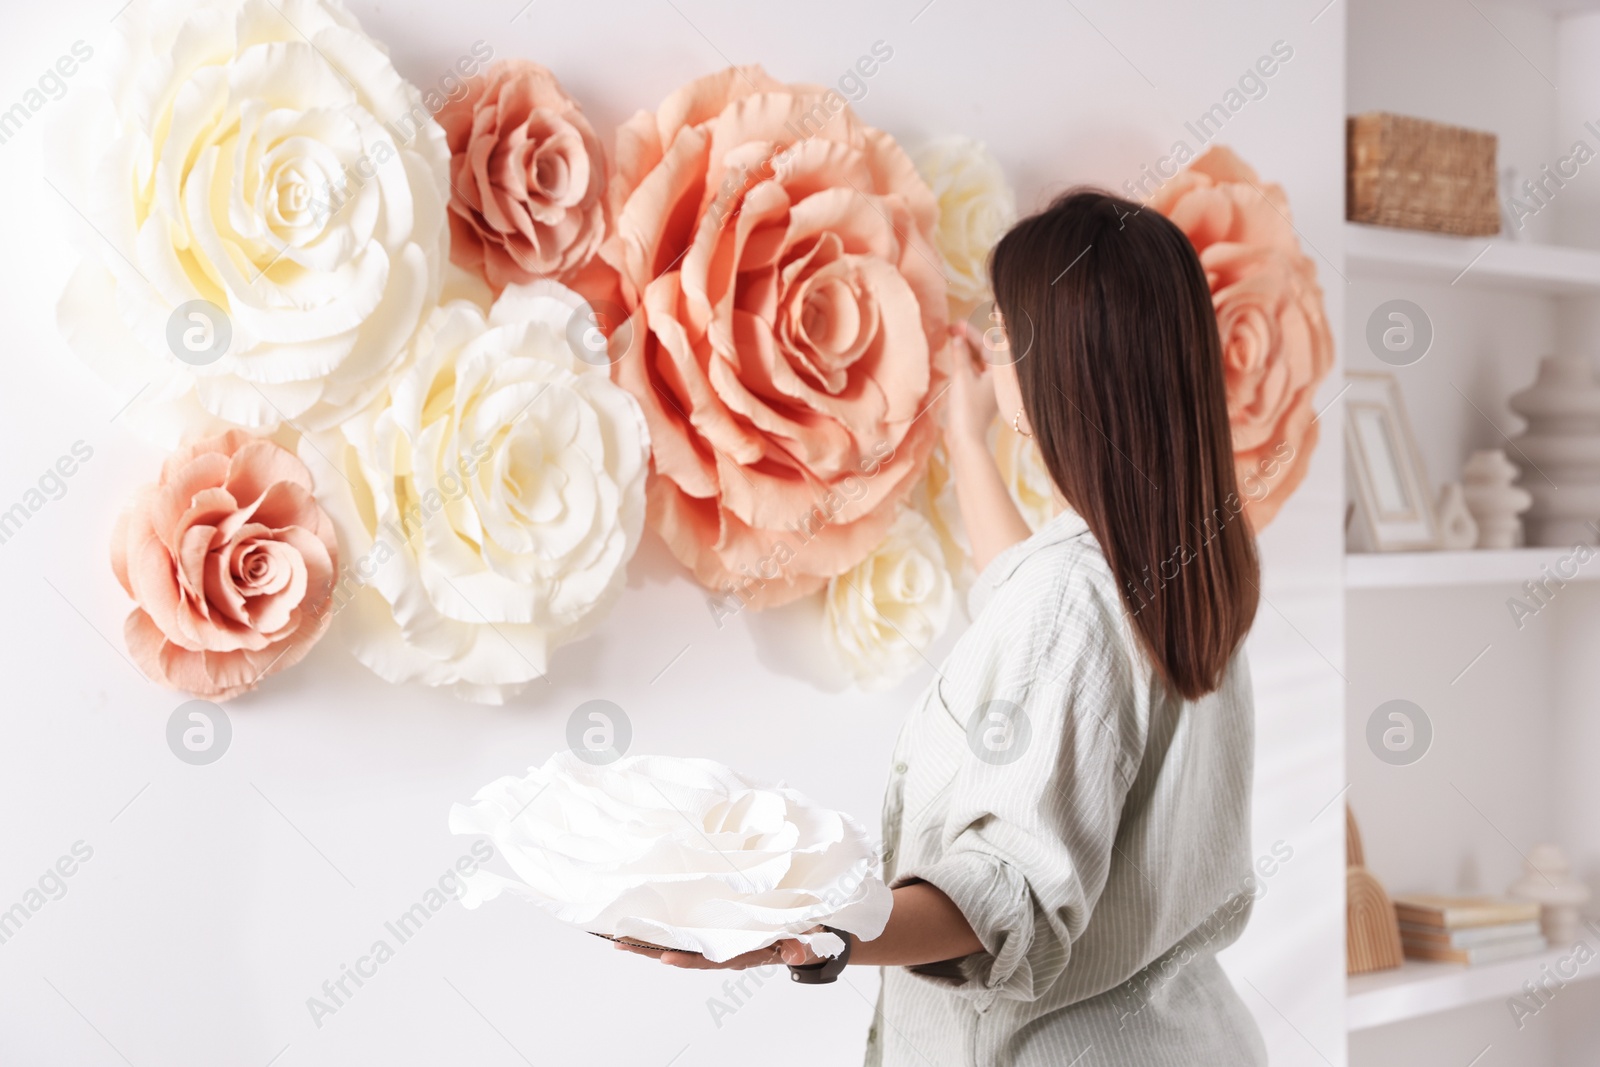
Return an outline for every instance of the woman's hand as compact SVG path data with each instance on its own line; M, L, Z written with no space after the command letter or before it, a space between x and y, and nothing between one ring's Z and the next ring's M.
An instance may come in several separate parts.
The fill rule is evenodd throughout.
M770 946L740 955L721 962L714 962L697 953L648 948L615 941L616 949L652 958L673 967L712 970L722 969L741 970L757 967L778 965L801 966L818 963L822 960L808 946L796 939L784 939ZM823 928L817 927L813 932L821 932Z
M986 449L987 433L998 412L993 377L979 355L982 342L970 324L962 322L949 325L953 363L949 408L945 433L947 448L952 452L977 445Z
M999 552L1032 534L1002 480L988 446L988 431L997 413L996 375L979 357L983 342L971 324L962 322L949 327L954 358L945 443L962 518L971 545L974 562L980 573Z
M882 966L915 966L959 958L985 949L958 907L938 888L922 881L893 889L893 905L883 933L871 941L853 940L849 962L853 965ZM819 963L822 959L797 939L787 939L717 964L696 953L641 947L615 942L617 948L684 969L743 969L778 965L801 966ZM823 932L824 927L818 926L804 932L810 934Z

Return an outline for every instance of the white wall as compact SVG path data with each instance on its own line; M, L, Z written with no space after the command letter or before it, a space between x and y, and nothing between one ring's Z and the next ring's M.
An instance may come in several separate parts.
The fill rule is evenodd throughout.
M583 700L604 696L631 714L635 750L704 755L789 783L874 824L897 722L925 677L876 697L814 685L817 621L803 610L715 627L700 591L648 542L621 606L600 634L558 657L549 683L506 710L481 710L429 692L387 688L326 641L304 664L229 707L236 735L227 756L208 768L180 764L165 747L163 725L180 698L144 682L119 654L126 602L105 565L109 527L127 491L153 476L161 457L108 422L121 402L75 366L52 323L54 297L71 264L57 230L69 212L40 178L38 128L0 147L0 194L12 210L1 268L12 379L0 395L0 500L16 496L78 438L96 450L67 492L0 550L0 638L9 684L0 754L0 906L7 905L80 838L94 857L0 954L0 1061L7 1064L430 1063L761 1064L852 1063L861 1054L876 978L866 971L826 990L772 983L719 1028L705 1007L722 978L666 971L611 951L515 902L442 913L318 1030L304 1002L372 943L468 844L446 834L447 809L491 778L541 761L561 743L568 713ZM1296 55L1229 125L1224 138L1289 193L1302 235L1315 249L1333 323L1344 321L1341 235L1344 46L1341 12L1313 2L1021 4L943 0L869 4L836 0L761 9L727 0L534 5L513 22L520 0L357 4L365 26L391 45L402 72L425 83L476 40L550 64L603 129L724 61L762 61L777 77L830 82L879 38L895 49L858 110L907 141L950 131L986 137L1012 174L1027 207L1080 180L1116 185L1156 159L1279 38ZM1338 586L1342 492L1334 421L1306 484L1264 537L1265 599L1251 643L1259 713L1257 849L1287 840L1296 856L1270 883L1254 923L1227 960L1280 1065L1342 1063L1342 828L1340 822L1343 626ZM0 51L8 96L77 39L100 40L120 0L10 9Z

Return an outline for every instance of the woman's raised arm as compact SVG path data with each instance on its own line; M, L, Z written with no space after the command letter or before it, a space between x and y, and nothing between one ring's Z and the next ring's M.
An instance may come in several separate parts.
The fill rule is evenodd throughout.
M975 566L981 572L996 555L1032 534L1006 487L987 444L987 434L997 412L996 375L1013 372L1009 367L986 370L978 355L971 325L963 323L951 326L953 357L952 383L944 437L962 518L970 541ZM1009 393L1017 393L1013 382Z

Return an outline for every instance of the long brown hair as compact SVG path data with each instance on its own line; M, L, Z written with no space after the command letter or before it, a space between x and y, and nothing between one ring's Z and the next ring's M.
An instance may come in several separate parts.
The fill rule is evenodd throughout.
M1215 690L1257 610L1259 568L1254 540L1243 514L1235 476L1219 334L1206 277L1193 247L1181 230L1157 212L1097 191L1074 190L1013 227L992 254L993 290L1011 342L1025 412L1051 477L1071 507L1085 520L1104 552L1140 642L1168 685L1189 700Z

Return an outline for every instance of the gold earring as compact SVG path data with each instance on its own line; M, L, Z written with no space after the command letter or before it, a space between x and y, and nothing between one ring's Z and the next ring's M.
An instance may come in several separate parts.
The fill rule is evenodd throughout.
M1019 407L1013 419L1013 428L1015 432L1021 436L1031 438L1034 434L1030 431L1024 431L1021 427L1021 420L1024 413L1023 409Z

